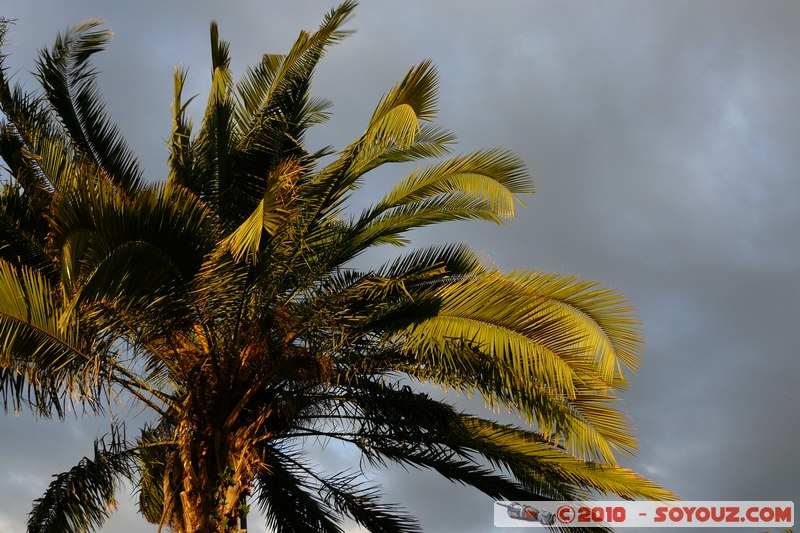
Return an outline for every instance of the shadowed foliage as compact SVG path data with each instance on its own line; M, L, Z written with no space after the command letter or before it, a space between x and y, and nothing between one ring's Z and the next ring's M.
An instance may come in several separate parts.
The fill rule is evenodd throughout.
M308 128L325 121L330 103L309 96L313 71L326 50L349 34L342 27L356 5L349 0L327 14L317 31L301 33L286 55L266 55L236 82L230 68L229 47L211 24L212 81L205 112L196 131L186 113L185 71L176 68L167 178L160 182L148 181L101 103L91 59L107 45L111 33L95 20L70 28L40 53L36 73L43 92L27 92L0 70L0 155L4 161L0 208L0 382L6 406L61 417L75 407L101 414L110 401L141 404L151 411L153 423L126 440L112 419L112 438L96 442L94 455L57 477L34 506L28 525L30 532L94 530L112 513L120 480L129 480L138 490L140 512L149 521L179 532L230 532L245 528L249 502L261 506L272 531L342 531L345 516L371 531L419 531L421 526L399 506L385 502L359 469L326 475L304 456L304 448L320 439L342 441L371 465L397 464L433 471L499 499L571 499L606 493L628 498L670 499L672 494L618 464L617 457L635 451L636 441L614 398L636 365L642 339L631 309L622 297L592 280L527 271L502 273L462 243L406 251L382 266L358 267L361 253L380 245L407 246L411 230L448 221L477 220L501 223L514 217L520 195L534 191L523 161L499 148L451 156L455 136L431 123L436 114L437 72L429 61L414 67L378 103L361 136L342 149L309 151L303 139ZM359 215L347 211L348 200L371 170L385 164L430 159ZM521 416L517 427L466 413L425 393L421 384L482 396L490 406L508 408Z

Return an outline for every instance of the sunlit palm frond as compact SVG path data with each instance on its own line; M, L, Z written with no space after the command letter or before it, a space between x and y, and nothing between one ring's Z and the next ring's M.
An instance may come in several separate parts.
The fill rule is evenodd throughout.
M435 69L428 60L409 71L405 77L381 100L372 116L364 133L343 150L339 158L322 169L309 183L309 198L314 200L309 207L316 213L312 220L336 212L347 198L352 189L356 188L361 177L365 172L376 167L379 159L388 161L385 156L388 151L395 148L403 149L412 146L420 129L420 121L431 121L436 111L437 75ZM425 139L428 150L443 151L452 138L443 132L427 130L429 138Z
M197 182L193 171L195 155L191 148L192 121L187 116L186 111L187 107L195 97L191 97L184 102L182 98L187 72L184 68L176 67L174 74L174 95L172 107L172 133L168 143L170 171L167 181L169 183L186 187L199 197L202 197L203 190Z
M372 145L382 145L388 141L400 148L405 148L413 143L420 126L419 121L426 122L435 118L438 87L438 75L431 61L427 60L408 71L405 77L381 100L370 119L363 141L368 151Z
M380 148L374 149L367 160L361 161L356 173L364 174L386 163L398 163L414 161L423 159L444 157L451 152L451 146L456 142L456 136L452 133L437 126L426 123L421 125L412 143L404 147L399 147L390 143Z
M474 417L463 416L464 428L469 432L471 445L492 463L504 465L513 471L515 475L524 477L529 471L560 477L569 483L585 491L584 496L589 496L592 491L608 494L615 494L628 499L673 500L675 495L629 469L606 464L589 462L578 459L542 441L539 436L529 431Z
M135 446L138 469L137 489L139 494L138 503L139 511L149 523L160 524L164 518L165 502L165 484L167 484L166 492L174 494L178 492L177 486L180 480L166 474L170 457L175 451L175 445L171 440L168 423L159 426L143 428Z
M0 351L0 366L3 370L3 394L11 394L14 405L29 404L45 415L54 409L60 414L64 412L61 403L70 397L89 402L95 401L102 385L97 381L100 361L93 352L103 348L91 346L88 338L84 337L77 321L70 321L63 325L64 308L50 282L40 273L27 267L13 265L0 259ZM19 381L24 380L25 386Z
M376 207L376 213L395 207L423 201L441 195L456 193L468 195L486 202L488 208L494 211L502 218L513 218L515 214L514 201L518 201L517 194L534 192L524 164L517 156L501 150L488 150L457 157L419 172L415 172L392 189Z
M536 422L544 435L553 435L580 456L598 456L613 462L613 449L628 451L636 448L627 420L614 409L612 392L621 378L606 375L607 360L616 361L616 354L603 329L585 313L575 308L589 288L595 291L582 300L593 303L593 298L605 298L608 315L601 311L599 301L593 310L606 318L617 316L620 328L636 325L617 296L593 283L554 276L545 276L552 286L558 285L563 290L537 290L535 274L528 274L528 284L519 281L525 274L506 276L496 271L461 280L432 289L425 287L409 310L423 301L426 293L438 302L435 315L421 315L402 330L403 348L423 367L413 372L422 377L426 376L445 386L451 385L482 392L490 403L496 401ZM636 329L623 331L625 340L636 340Z

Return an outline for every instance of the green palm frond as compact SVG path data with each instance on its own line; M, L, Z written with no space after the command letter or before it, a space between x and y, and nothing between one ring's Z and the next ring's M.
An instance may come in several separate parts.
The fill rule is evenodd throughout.
M262 62L257 66L249 69L237 87L240 100L237 114L240 130L244 136L243 141L248 144L264 135L261 131L273 111L291 115L302 109L307 100L307 90L314 70L326 48L340 41L352 32L340 28L350 17L357 3L348 0L330 11L324 18L318 30L312 34L301 32L291 50L285 55L266 54L262 58ZM328 105L320 103L311 105L301 116L317 116Z
M9 170L15 181L25 189L26 193L39 199L49 198L51 191L59 188L62 182L72 176L76 168L76 157L73 150L64 139L62 131L54 125L45 106L40 97L24 93L17 87L11 88L0 86L0 92L6 92L6 98L0 98L0 107L7 120L0 122L0 154L6 162ZM1 79L0 83L8 83Z
M424 201L397 207L377 216L372 213L365 214L351 227L352 237L352 251L348 250L353 256L372 246L386 244L403 246L409 243L408 233L413 230L441 223L455 221L478 220L499 224L504 221L496 212L481 199L477 199L464 193L454 193L446 196L432 198Z
M64 408L59 404L69 396L85 401L95 401L99 386L97 375L99 362L94 352L102 350L101 346L92 347L84 336L77 321L69 321L61 326L65 310L48 280L38 272L23 266L17 267L0 259L0 351L0 367L4 369L2 389L5 396L10 393L14 404L29 403L45 415L53 408L61 415ZM20 380L24 381L30 394L26 395Z
M437 317L413 326L408 330L409 348L423 353L453 339L465 339L486 350L487 354L515 364L528 375L534 376L553 389L571 397L575 394L574 381L570 367L587 369L587 365L596 366L597 376L581 376L584 383L590 377L602 380L606 387L616 386L620 377L622 356L628 363L635 364L636 358L631 348L641 343L636 322L630 315L630 309L620 297L609 290L598 287L596 282L585 282L573 277L520 273L507 276L496 271L483 276L466 279L438 287L433 291L432 296L441 300L441 309ZM604 316L604 327L600 327L588 312L598 312ZM424 329L426 333L424 343L416 342ZM544 361L552 362L553 366L545 369Z
M64 254L62 276L72 309L77 311L83 302L113 301L117 311L164 313L168 308L175 314L179 305L185 314L190 282L212 241L208 211L191 193L178 186L159 186L143 190L133 199L118 196L106 182L100 181L93 184L80 184L64 195L53 213L52 245ZM132 268L139 265L147 268Z
M408 241L404 235L411 230L447 221L466 220L481 220L500 223L515 216L515 205L517 194L533 191L524 166L518 158L504 151L489 150L458 157L413 174L400 183L375 206L365 211L352 226L354 254L373 245L386 244L405 245Z
M305 90L298 91L298 87L303 89L307 87L314 70L326 48L340 41L353 32L346 30L342 30L341 26L348 21L357 2L347 0L327 13L317 31L311 34L302 31L289 52L284 56L264 56L262 73L255 70L245 83L250 89L247 93L251 114L263 113L267 106L276 104L276 100L300 96L302 102L305 98ZM253 75L258 75L261 79L258 83L254 83ZM245 130L252 134L253 130Z
M536 420L543 434L564 441L567 448L581 456L599 456L608 461L614 462L613 449L629 451L637 447L627 420L615 410L612 392L622 382L616 347L621 345L627 362L635 363L630 348L639 341L638 330L627 306L615 293L576 278L522 273L506 276L496 271L484 275L460 280L425 291L438 302L436 314L411 323L401 332L404 348L422 367L411 372L445 385L483 392L490 403L497 402L519 412L531 422ZM604 328L592 321L591 314L604 317ZM406 312L420 304L424 291ZM609 376L609 365L615 372Z
M441 302L438 314L413 324L401 333L405 350L419 358L448 358L450 344L465 341L487 356L512 366L520 376L543 383L556 394L572 397L576 394L576 382L582 377L577 373L592 370L581 353L574 347L580 338L581 332L553 319L542 311L540 303L519 297L498 273L490 273L481 277L462 280L437 288L432 296Z
M219 168L220 161L225 163L225 172L218 177L215 187L219 195L219 213L233 224L239 225L252 213L270 185L269 177L280 165L282 159L298 159L304 168L314 161L301 146L306 128L325 119L329 102L310 98L308 94L314 69L328 47L351 33L341 29L356 4L348 1L330 11L315 33L302 32L290 51L284 56L269 55L263 57L260 65L247 71L242 82L233 88L226 82L226 98L224 107L217 106L220 118L230 123L230 134L223 138L222 131L212 140L202 132L197 140L222 148L218 141L223 141L225 150L216 159L216 167L209 163L209 168Z
M70 141L99 166L113 182L129 193L141 187L142 175L137 162L116 128L108 119L104 105L100 100L95 81L96 72L90 64L91 56L105 48L111 36L111 31L99 28L101 21L91 20L67 30L64 34L58 36L52 50L41 50L37 75L45 91L47 98L70 136Z
M0 108L4 117L0 124L0 155L4 159L16 181L30 193L34 192L45 193L58 185L54 178L55 168L69 168L72 157L68 151L61 151L66 161L60 161L53 157L54 148L46 149L44 155L37 147L44 143L64 146L63 131L54 120L45 101L40 95L26 91L17 84L12 85L5 65L5 54L0 54ZM4 45L6 24L4 20L1 27L0 48ZM51 165L40 164L41 160Z
M406 514L402 508L393 504L380 503L380 492L375 487L371 486L360 480L361 474L344 472L324 479L321 483L324 491L326 500L338 511L349 516L358 523L369 531L378 531L390 533L415 533L421 531L421 527L415 518Z
M451 146L456 142L456 136L452 133L437 126L425 123L421 125L412 143L404 147L399 147L392 144L388 144L372 151L368 160L360 162L357 173L362 175L386 163L400 163L432 158L439 158L448 155L451 151Z
M389 278L395 278L401 276L407 276L412 273L422 272L439 267L444 269L443 274L449 276L476 274L483 272L487 267L485 258L483 258L466 243L458 243L419 249L394 259L376 270L377 275Z
M588 497L593 490L608 494L615 494L627 499L674 500L674 495L629 469L606 464L583 461L542 441L539 436L529 431L470 416L462 417L464 427L470 435L469 445L493 463L506 466L517 476L524 478L531 471L559 477L583 490L583 496Z
M630 435L630 423L624 415L615 408L616 398L605 395L590 395L586 398L580 394L570 400L552 393L546 386L518 375L510 365L488 361L478 352L466 346L451 349L458 353L458 363L440 365L398 364L394 367L426 383L433 383L445 388L464 392L468 395L479 393L489 408L496 409L501 406L520 416L551 442L559 443L577 457L616 463L615 452L631 453L637 446L637 441Z
M405 77L380 101L369 121L366 133L361 142L365 145L367 154L373 145L383 146L387 143L403 148L412 145L419 129L419 121L426 122L435 118L438 83L438 73L429 59L409 70Z
M286 55L272 54L264 54L259 63L246 69L240 80L236 84L236 88L238 105L235 113L238 129L243 132L248 132L254 127L257 117L263 106L278 72L286 59Z
M257 502L267 517L267 527L278 533L288 533L298 531L315 531L323 533L341 533L343 530L338 523L336 511L321 498L312 494L312 486L306 480L308 476L298 460L276 450L269 450L267 455L265 471L256 477L257 493Z
M194 154L191 148L192 121L186 116L186 109L194 97L189 98L185 103L182 99L187 72L184 68L176 67L174 74L174 97L172 107L172 115L173 121L172 134L168 142L170 171L167 181L168 183L186 187L198 196L202 196L202 189L198 187L193 170L194 164Z
M122 445L112 439L111 445L107 445L102 441L95 441L94 458L84 457L77 465L68 471L57 475L43 496L36 500L28 520L27 529L28 533L59 533L75 531L93 531L100 528L116 507L115 493L122 478L131 478L131 458Z
M460 441L455 441L449 433L451 426L461 426L461 418L451 406L409 389L366 380L358 386L336 395L336 401L325 407L341 417L342 431L327 429L320 434L354 444L361 451L365 459L373 466L382 467L391 462L422 469L430 469L450 480L473 487L496 499L531 499L535 498L568 499L571 494L569 486L558 480L526 481L532 486L536 483L536 490L526 489L519 483L474 460ZM308 429L308 435L315 435L314 429Z
M138 503L140 512L148 522L160 525L164 517L165 503L165 492L174 494L178 492L177 484L181 481L167 475L167 469L171 455L175 454L175 445L171 440L170 427L166 424L153 427L146 426L142 430L135 448L136 452L136 459L139 466L137 489L139 493ZM168 486L165 491L165 482Z
M298 161L289 158L272 172L268 179L268 185L263 197L249 217L221 243L222 248L230 252L236 260L241 260L245 257L250 257L254 264L258 259L258 254L263 238L274 236L288 223L292 223L297 210L295 206L296 184L298 177L303 171Z
M514 202L519 200L515 195L525 193L533 193L533 188L523 162L517 156L501 150L486 150L458 157L413 174L397 185L382 200L375 209L379 213L398 206L421 202L437 196L456 193L468 195L486 202L487 207L503 218L513 218L515 214Z
M624 298L610 288L602 287L598 282L591 280L583 280L576 276L563 276L547 273L517 272L511 274L510 278L528 297L546 300L550 303L563 308L563 315L585 329L585 337L581 344L581 348L592 354L600 366L603 376L607 383L619 387L624 384L623 365L631 370L635 370L638 365L638 355L642 342L641 333L638 320L634 317L632 308Z
M47 232L47 222L36 210L36 198L31 198L19 184L9 184L0 189L0 258L35 269L52 279L57 271L48 253L47 247L43 239Z
M228 54L229 46L227 42L220 40L216 23L212 23L211 30L212 81L201 129L194 143L194 148L198 154L195 171L198 175L195 179L200 187L198 195L218 212L220 208L220 192L229 186L233 178L233 172L231 156L233 147L237 141L238 132L231 127L234 103L232 74L229 67L230 61Z
M386 155L390 150L412 147L420 128L420 121L430 121L436 113L437 75L435 69L428 60L408 71L404 79L400 82L381 100L371 118L364 134L354 141L343 151L338 159L325 167L309 183L309 197L314 199L314 203L308 207L316 213L311 220L315 220L326 215L335 215L363 174L377 166L379 161L388 162ZM425 141L415 150L443 152L453 137L440 130L427 129Z

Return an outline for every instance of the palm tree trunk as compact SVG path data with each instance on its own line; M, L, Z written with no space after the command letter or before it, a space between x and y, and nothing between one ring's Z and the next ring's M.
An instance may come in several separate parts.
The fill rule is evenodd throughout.
M198 431L186 421L178 429L180 462L182 469L182 489L180 496L179 516L172 517L177 533L236 533L246 528L246 499L251 481L247 461L246 452L236 445L233 434L223 435L218 431L212 430Z

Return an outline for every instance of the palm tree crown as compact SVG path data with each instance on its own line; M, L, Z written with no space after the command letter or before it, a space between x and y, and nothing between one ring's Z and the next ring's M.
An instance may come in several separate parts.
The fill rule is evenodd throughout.
M670 498L670 493L618 464L616 456L634 451L636 443L627 420L613 403L628 370L635 368L641 342L637 323L623 297L591 280L525 271L500 273L463 243L416 249L373 269L356 268L354 258L377 245L407 245L410 230L446 221L481 220L499 223L514 217L518 195L534 191L524 165L515 155L496 149L449 156L455 136L435 125L437 73L429 61L420 63L380 100L362 135L342 150L308 151L303 140L309 127L326 121L329 102L308 95L313 72L326 49L348 35L342 27L356 4L347 1L327 14L316 33L302 32L285 55L266 55L236 83L230 69L229 48L211 24L212 84L204 116L196 132L186 113L185 71L176 69L168 177L158 184L145 180L136 160L108 118L97 91L91 57L106 46L110 33L93 20L67 30L36 62L42 93L28 93L0 71L0 149L6 176L0 199L0 382L7 405L60 416L76 405L100 413L109 402L138 402L152 410L154 421L130 441L115 430L72 470L58 475L30 513L29 531L83 531L99 527L111 511L118 480L127 479L137 486L142 516L179 532L235 531L243 526L249 501L261 506L273 531L341 531L341 517L348 516L372 531L417 531L420 525L396 506L384 503L358 470L323 476L302 455L305 446L318 437L345 442L372 464L396 463L432 470L498 499L572 499L600 492L631 498ZM357 215L347 210L348 200L369 172L383 164L435 159L398 182L382 199ZM489 405L509 408L521 416L519 427L464 413L403 382L424 383L482 396Z

